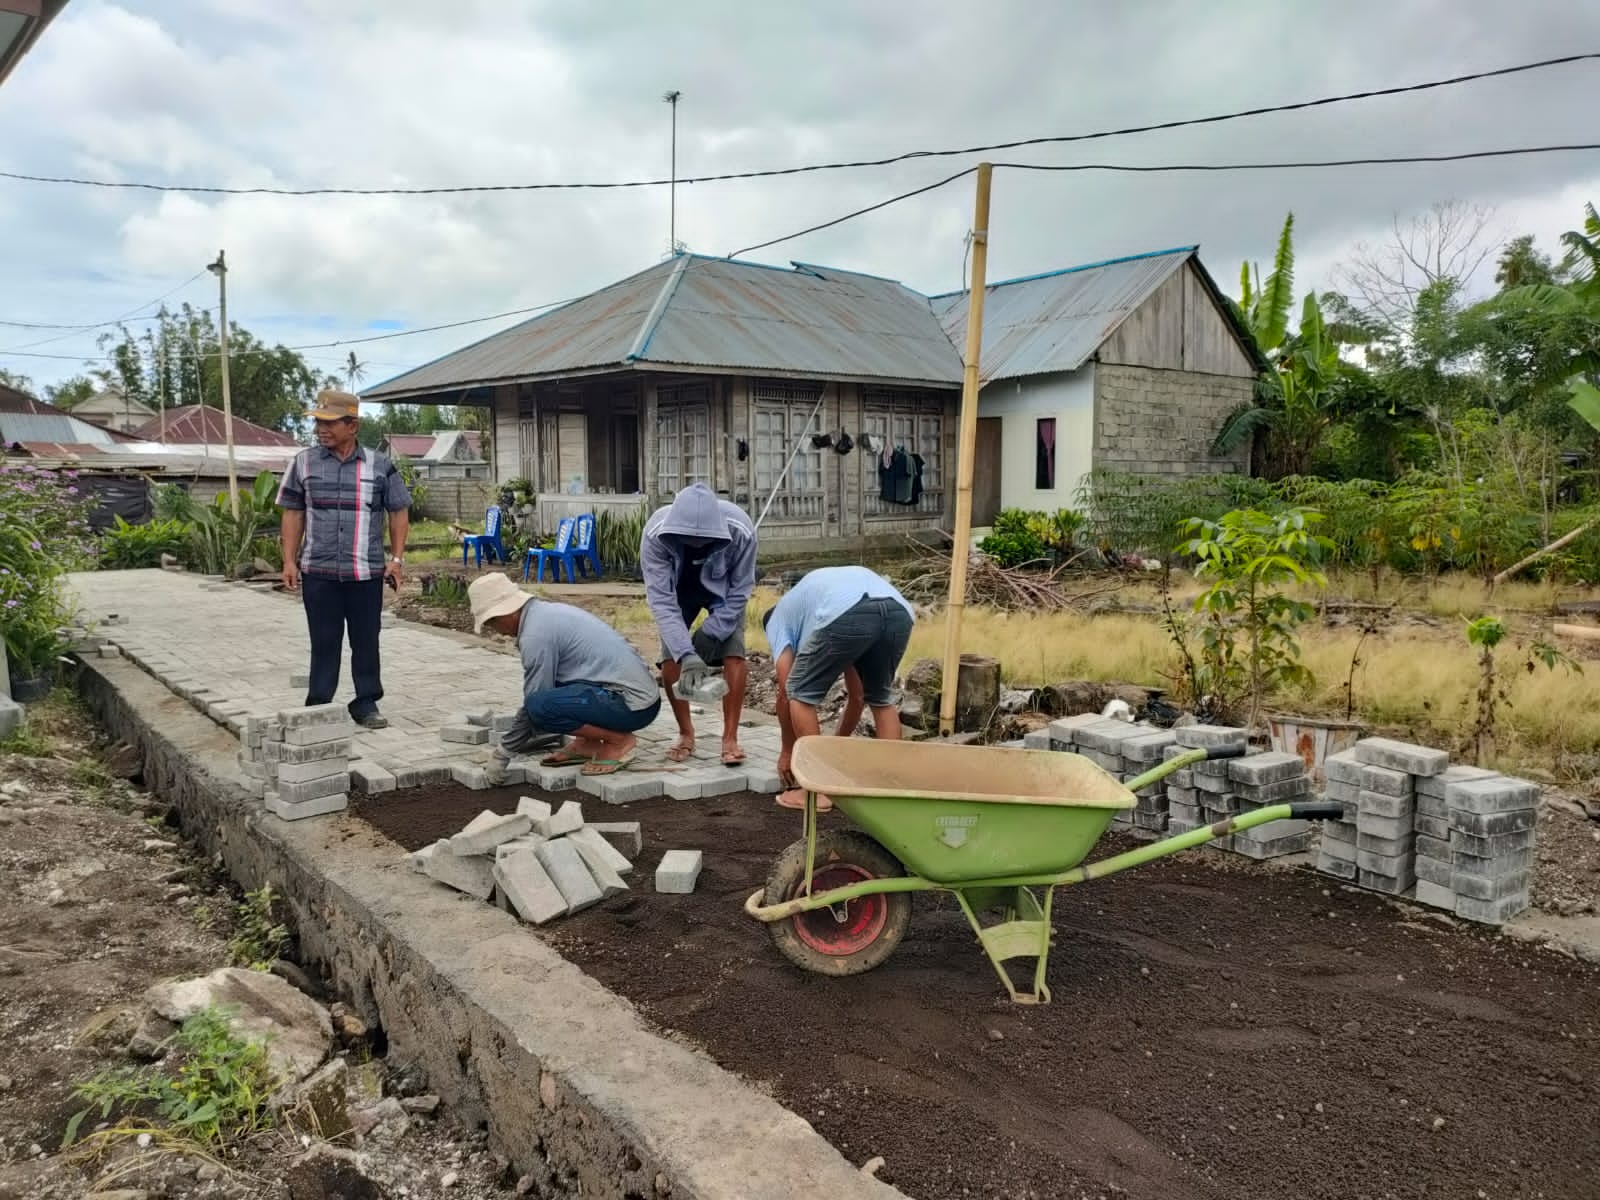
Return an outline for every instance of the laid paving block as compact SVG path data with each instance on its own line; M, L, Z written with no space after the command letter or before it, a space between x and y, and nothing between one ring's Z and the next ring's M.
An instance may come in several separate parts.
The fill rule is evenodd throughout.
M1414 835L1414 828L1410 817L1393 818L1373 816L1363 813L1357 817L1358 838L1364 837L1370 840L1377 840L1398 842L1411 840Z
M348 785L348 761L342 758L335 757L321 760L301 763L283 762L277 763L276 778L282 783L302 783L325 778L336 775L342 777L344 783Z
M564 802L548 817L537 822L534 827L534 831L547 838L557 838L581 828L584 822L582 806L578 802L569 800Z
M1362 773L1365 765L1357 758L1352 750L1346 750L1326 757L1324 761L1324 776L1329 783L1340 783L1359 787L1362 782Z
M299 804L336 795L342 796L347 794L349 786L349 777L347 771L338 774L303 782L289 782L279 781L277 789L280 799L289 804Z
M580 771L580 766L568 765L556 767L541 765L537 768L537 775L529 780L537 785L541 790L553 792L570 790L576 787Z
M1297 755L1274 751L1227 761L1229 778L1237 783L1258 786L1275 783L1283 780L1299 778L1305 776L1305 764Z
M655 874L655 889L658 893L675 894L692 894L702 868L703 856L700 850L671 850L664 854Z
M1522 780L1503 776L1448 784L1446 788L1446 800L1451 808L1479 815L1501 813L1538 808L1539 790L1535 784Z
M343 812L348 808L348 794L342 791L299 801L279 796L267 796L264 801L267 811L282 820L291 821Z
M1363 766L1361 781L1362 790L1367 793L1384 795L1399 798L1407 798L1414 796L1414 786L1412 778L1406 773L1379 766Z
M482 856L461 857L452 853L447 842L435 843L434 850L426 865L426 873L435 880L480 900L487 900L495 887L492 859Z
M534 852L538 860L560 893L570 912L575 912L599 902L604 897L601 888L592 875L575 845L564 837L544 842Z
M1537 824L1537 812L1531 808L1516 811L1480 814L1458 809L1451 818L1451 825L1454 831L1479 837L1492 837L1534 830Z
M483 765L468 763L455 763L451 765L452 777L455 783L470 790L486 790L492 787L499 786L507 782L504 778L492 778L489 769Z
M451 852L458 856L481 855L491 853L496 846L526 833L532 828L532 821L525 815L514 813L498 816L491 822L486 822L475 829L456 834L450 840Z
M520 797L517 805L516 812L527 817L535 823L548 819L553 814L553 809L549 802L531 797Z
M1417 903L1449 911L1454 911L1456 899L1455 894L1448 885L1441 885L1423 878L1419 872L1415 888L1415 899Z
M628 861L635 859L643 852L642 827L640 822L606 822L592 823L585 826L602 836Z
M1449 861L1418 855L1414 861L1414 869L1418 881L1425 881L1438 886L1449 887L1452 873L1452 868Z
M1416 789L1420 796L1429 796L1443 801L1449 784L1481 780L1495 777L1497 773L1487 769L1464 765L1457 765L1449 767L1439 774L1429 777L1424 777L1416 779Z
M664 779L658 774L632 774L624 772L609 776L593 777L579 776L579 789L587 794L596 796L602 803L618 805L631 803L661 796L664 790Z
M1497 900L1483 901L1457 896L1454 912L1457 917L1476 922L1495 925L1503 924L1528 908L1532 902L1529 893L1524 892Z
M534 849L520 851L497 860L492 869L492 878L517 915L527 922L540 925L569 912L569 904L540 861Z
M1364 764L1401 772L1411 776L1430 777L1440 775L1448 766L1448 752L1379 737L1363 738L1353 747L1356 758Z
M752 792L775 795L783 791L782 781L775 767L754 766L745 768L746 786Z
M1241 728L1202 724L1196 724L1173 729L1175 745L1186 749L1224 747L1246 745L1246 730Z

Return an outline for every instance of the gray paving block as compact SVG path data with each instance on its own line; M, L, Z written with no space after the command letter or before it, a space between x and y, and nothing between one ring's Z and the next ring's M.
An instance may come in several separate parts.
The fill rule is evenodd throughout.
M1357 825L1357 850L1388 857L1404 856L1409 858L1414 852L1414 834L1408 834L1396 837L1389 837L1363 832L1362 827Z
M1413 872L1414 855L1408 852L1401 854L1387 854L1363 848L1358 841L1356 860L1361 870L1396 877L1410 876Z
M1241 728L1202 724L1194 724L1173 729L1175 744L1186 749L1199 748L1227 747L1247 744L1246 731Z
M297 800L279 795L265 797L264 804L267 811L282 820L291 821L343 812L348 808L348 797L346 792L340 792L323 795L306 800Z
M277 719L286 731L294 729L322 725L338 726L349 723L349 715L344 706L332 703L307 707L298 707L281 710L276 714Z
M1515 811L1480 814L1458 809L1452 816L1450 824L1453 830L1478 837L1492 837L1534 830L1537 825L1537 813L1533 808Z
M1271 841L1315 833L1311 821L1290 818L1272 821L1236 832L1236 838L1245 840L1265 843Z
M309 687L310 679L309 672L292 672L289 677L289 686L293 688L304 688Z
M1108 718L1102 718L1096 721L1078 726L1073 733L1073 742L1080 750L1089 749L1105 754L1120 756L1123 743L1131 738L1141 736L1151 731L1151 727L1136 725Z
M418 873L427 874L427 867L433 855L439 851L440 846L445 843L441 840L412 852L407 855L407 861L411 869ZM447 845L444 852L448 853Z
M748 790L760 794L776 795L783 790L782 781L775 767L757 766L745 767L745 780Z
M1363 790L1360 794L1357 807L1361 818L1378 818L1411 821L1415 808L1414 796L1409 794L1400 796Z
M278 782L277 791L279 798L286 803L299 804L336 795L347 795L349 787L348 771L303 782Z
M1495 777L1497 773L1487 769L1464 765L1455 765L1447 768L1439 774L1429 777L1419 777L1416 781L1416 789L1420 796L1429 796L1442 801L1445 797L1447 788L1450 784L1481 780Z
M569 911L568 903L540 861L535 850L521 850L496 861L492 869L493 880L519 917L539 926Z
M1054 720L1046 727L1053 746L1060 747L1078 746L1078 732L1088 727L1104 725L1108 726L1115 725L1126 727L1122 722L1111 722L1097 714L1079 714Z
M1325 821L1319 822L1324 843L1332 842L1349 845L1352 857L1357 838L1357 828L1353 823L1342 821Z
M1358 869L1354 860L1329 855L1325 849L1317 855L1316 868L1319 872L1353 883L1358 878Z
M1410 817L1393 818L1373 816L1363 813L1358 816L1357 824L1358 840L1363 839L1370 841L1407 842L1411 841L1414 835L1414 827Z
M586 779L580 776L580 788L588 794L595 795L603 803L617 805L632 803L662 796L664 788L664 779L658 774L626 773ZM586 782L598 783L598 788L584 786Z
M450 851L457 856L488 855L498 845L529 832L533 822L525 815L513 813L497 816L493 821L481 822L481 817L471 824L477 827L457 833L450 840Z
M700 850L680 850L667 851L659 863L655 876L655 889L658 893L677 894L687 894L692 893L702 868L703 856Z
M534 822L540 822L549 818L553 812L553 807L549 802L531 797L520 797L518 803L516 811Z
M1171 837L1197 830L1205 827L1203 822L1187 818L1182 818L1175 814L1169 817L1167 832Z
M1328 779L1324 788L1324 794L1327 799L1353 803L1358 802L1362 790L1359 783L1344 783Z
M1451 831L1451 822L1446 818L1428 815L1418 812L1413 817L1414 827L1419 836L1425 836L1442 840L1447 842Z
M596 834L589 838L580 836L590 831L581 829L564 839L575 848L601 892L603 899L628 890L628 886L615 865L616 851L602 838Z
M1530 851L1536 844L1537 834L1535 830L1489 836L1480 836L1453 829L1450 840L1452 852L1483 858L1499 858L1511 853Z
M1399 877L1394 877L1357 868L1357 885L1365 889L1392 896L1403 896L1413 889L1416 881L1414 875L1409 873Z
M470 834L494 827L503 815L489 809L484 809L457 832Z
M633 869L630 857L622 852L612 841L593 825L586 826L568 835L568 839L578 846L585 859L592 867L595 860L604 862L619 875L626 875Z
M1480 901L1497 901L1513 895L1527 892L1531 886L1533 872L1529 869L1504 874L1480 875L1452 869L1450 885L1453 892L1458 896Z
M1234 783L1225 776L1203 774L1196 772L1192 777L1196 790L1207 795L1216 796L1233 794Z
M1119 776L1122 772L1123 764L1120 754L1105 752L1090 748L1080 748L1075 752L1094 763L1110 773Z
M1393 770L1420 777L1433 777L1443 772L1448 766L1448 752L1381 737L1372 737L1359 740L1353 748L1357 759L1364 764Z
M1362 770L1361 787L1364 792L1399 798L1408 798L1414 796L1414 784L1411 776L1406 773L1379 766L1364 765Z
M1164 833L1168 827L1169 817L1167 812L1140 812L1136 811L1133 816L1134 827L1150 832Z
M492 860L484 856L461 857L451 853L447 842L437 843L426 865L426 873L435 880L480 900L488 900L495 886Z
M1139 764L1143 769L1163 761L1163 752L1166 748L1175 744L1175 734L1169 730L1159 730L1123 740L1121 754L1125 762Z
M1307 801L1311 799L1311 782L1309 777L1302 775L1262 785L1234 783L1234 794L1244 801L1261 805Z
M628 861L635 859L642 853L642 827L639 821L629 822L605 822L591 823L585 826L602 836Z
M1419 872L1415 888L1415 899L1417 903L1449 911L1454 911L1456 896L1448 884L1442 885L1423 878Z
M1453 870L1483 876L1502 876L1533 869L1535 862L1535 850L1529 849L1510 851L1491 857L1483 857L1453 851L1450 858Z
M541 790L553 792L575 789L579 776L580 766L570 765L556 767L540 765L537 770L537 777L531 779Z
M1189 769L1193 775L1230 780L1230 763L1235 760L1226 759L1207 759L1192 763Z
M321 723L296 727L285 727L284 741L286 746L295 747L321 746L331 743L343 743L347 746L356 728L347 718L342 724L327 724Z
M1455 915L1459 918L1481 923L1496 925L1503 924L1528 908L1531 903L1530 895L1526 892L1491 901L1481 901L1459 896L1456 900Z
M1199 806L1199 794L1197 789L1169 784L1166 790L1169 803L1176 805Z
M1052 740L1050 731L1047 726L1025 732L1023 739L1023 748L1042 750L1052 750Z
M1297 755L1273 751L1227 761L1229 778L1237 783L1260 786L1290 779L1296 779L1305 776L1305 763Z
M1452 868L1449 861L1419 855L1414 860L1414 868L1417 879L1439 886L1448 887L1450 883Z
M544 837L554 839L581 828L584 822L582 806L578 801L569 800L562 803L550 816L535 823L533 831Z
M489 769L483 765L459 762L453 764L451 769L454 782L458 785L473 790L483 790L502 785L506 782L503 778L499 779L492 778Z
M1418 790L1415 800L1417 813L1433 818L1441 819L1448 822L1451 811L1442 795L1435 796L1424 793Z
M1505 776L1447 784L1446 800L1451 808L1479 815L1500 813L1537 808L1539 799L1538 786L1526 781Z
M1321 835L1320 848L1321 852L1334 856L1355 861L1358 853L1353 834L1348 840L1338 836L1330 836L1330 823L1323 822L1319 831Z
M548 839L543 838L535 834L528 833L499 844L493 848L493 856L497 862L510 854L526 851L531 852Z
M1199 806L1175 802L1169 802L1169 823L1183 822L1192 826L1199 826L1205 824L1203 813Z
M447 725L440 727L439 736L442 741L455 744L487 744L490 732L487 728L474 725Z
M664 775L662 782L663 795L672 800L693 800L701 798L703 785L699 779L693 775L677 774Z
M1362 784L1362 772L1365 765L1357 758L1352 750L1346 750L1326 757L1324 761L1324 774L1329 783L1337 782L1358 787Z
M1443 839L1419 833L1416 837L1414 846L1415 852L1419 857L1427 857L1448 862L1451 855L1451 846L1448 838Z
M324 760L300 763L281 762L276 765L276 778L282 783L303 783L335 776L343 777L344 783L348 783L348 762L345 758L332 757Z
M1233 848L1235 852L1253 859L1263 860L1307 852L1313 849L1315 838L1314 831L1307 831L1264 839L1235 834L1233 841ZM1256 834L1259 830L1249 830L1246 834ZM1269 825L1261 828L1273 828Z
M565 901L570 912L575 912L599 902L603 897L600 886L595 880L576 847L563 837L544 842L534 853Z

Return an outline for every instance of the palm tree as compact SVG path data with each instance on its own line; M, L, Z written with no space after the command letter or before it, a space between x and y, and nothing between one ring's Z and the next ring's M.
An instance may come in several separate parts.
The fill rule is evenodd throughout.
M358 361L356 352L352 350L349 354L344 369L349 391L353 393L357 391L357 386L367 373L366 365Z

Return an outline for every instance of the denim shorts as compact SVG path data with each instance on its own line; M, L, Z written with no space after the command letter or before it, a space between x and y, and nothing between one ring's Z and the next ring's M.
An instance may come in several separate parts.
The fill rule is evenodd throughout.
M866 703L873 707L889 706L893 701L893 679L912 632L913 619L902 604L893 598L865 598L823 627L809 634L797 651L785 687L788 697L814 706L822 703L831 687L848 666L855 668L863 683Z
M585 724L615 732L631 733L649 725L660 712L660 698L644 709L631 709L616 692L592 683L576 682L536 692L525 696L524 709L536 728L553 733L572 733Z

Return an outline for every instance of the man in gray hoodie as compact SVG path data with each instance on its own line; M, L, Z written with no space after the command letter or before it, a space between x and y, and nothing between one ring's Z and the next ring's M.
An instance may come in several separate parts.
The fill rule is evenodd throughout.
M721 665L727 690L723 698L722 764L736 766L745 760L737 738L747 679L744 637L745 610L755 585L756 533L750 517L734 503L719 499L707 484L697 482L679 492L671 504L656 511L645 524L639 553L647 600L661 637L660 673L681 735L666 756L677 763L690 758L696 739L688 701L677 694L676 684L690 692L706 680L711 667ZM702 611L706 616L699 629L691 633L690 628Z

